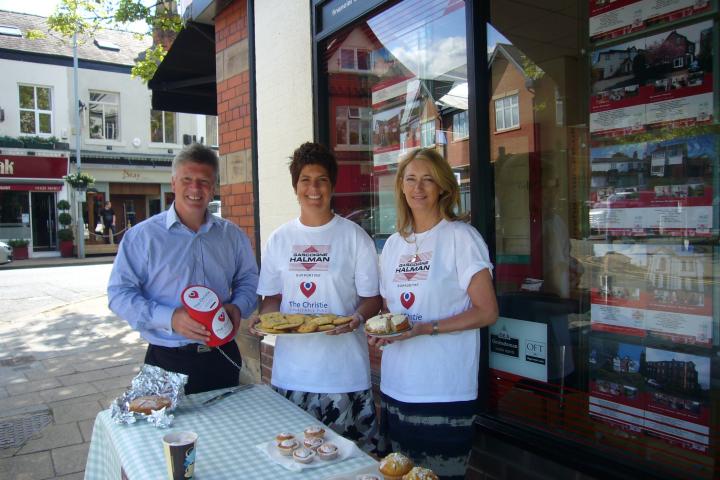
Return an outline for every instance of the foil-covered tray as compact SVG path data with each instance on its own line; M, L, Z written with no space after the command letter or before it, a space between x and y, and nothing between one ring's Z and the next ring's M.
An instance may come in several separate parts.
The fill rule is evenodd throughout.
M141 369L137 376L132 380L130 388L114 400L111 406L111 418L118 424L133 424L139 419L145 419L156 427L163 428L170 426L175 416L167 412L175 410L184 395L184 387L188 379L187 375L174 372L169 372L159 367L145 364ZM170 406L156 411L152 411L150 415L130 411L130 402L136 398L148 395L158 395L168 398L171 402Z

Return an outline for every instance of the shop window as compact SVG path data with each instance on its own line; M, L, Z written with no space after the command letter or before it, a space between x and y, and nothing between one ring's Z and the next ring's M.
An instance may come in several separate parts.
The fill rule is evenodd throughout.
M453 140L459 140L467 138L469 136L468 123L468 116L467 111L462 111L453 115Z
M176 124L177 114L173 112L160 111L156 110L151 110L151 141L158 143L177 143L177 135Z
M495 119L496 131L500 131L508 129L519 127L519 116L518 95L510 95L505 97L495 100Z
M340 167L333 204L334 211L360 224L375 240L377 247L381 249L386 238L395 232L394 176L399 159L421 146L435 148L450 162L464 183L469 178L469 142L448 143L445 132L453 128L453 117L463 105L467 110L467 62L464 3L444 0L404 0L347 27L320 42L321 75L325 75L326 90L320 92L328 106L327 112L329 139ZM462 195L464 212L469 208L470 189L468 183ZM466 121L463 133L468 136Z
M119 106L120 94L114 93L95 91L90 91L88 108L89 112L88 120L89 122L89 135L91 139L112 140L118 140L119 136Z
M535 2L531 4L491 0L488 30L491 91L487 114L501 135L491 135L489 153L494 170L496 252L495 279L501 318L489 329L490 401L489 415L518 429L590 448L597 457L611 459L663 478L716 479L718 469L717 416L720 411L716 388L720 375L716 363L718 341L717 208L713 201L713 179L717 177L719 135L712 105L717 103L717 81L711 72L716 64L716 23L688 9L678 23L679 6L668 6L662 19L644 11L635 23L616 2ZM553 25L527 33L530 24ZM529 106L519 117L518 105ZM572 39L560 45L553 38Z
M19 102L20 130L21 134L36 135L52 135L53 131L53 124L52 89L49 87L26 85L19 85Z

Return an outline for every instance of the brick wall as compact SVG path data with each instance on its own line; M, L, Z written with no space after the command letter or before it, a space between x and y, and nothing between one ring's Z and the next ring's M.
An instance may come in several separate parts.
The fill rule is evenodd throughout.
M220 190L223 217L239 225L246 233L255 249L255 223L254 219L252 153L249 60L247 12L246 1L236 0L218 14L215 19L218 128L220 163Z

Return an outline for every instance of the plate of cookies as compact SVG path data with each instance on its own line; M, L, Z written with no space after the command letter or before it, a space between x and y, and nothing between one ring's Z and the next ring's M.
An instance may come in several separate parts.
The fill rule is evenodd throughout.
M343 326L352 321L352 316L340 316L332 314L320 314L316 315L306 314L285 314L278 312L271 312L259 315L259 322L253 327L260 333L276 335L303 335L325 333Z
M256 446L259 450L265 453L270 460L291 471L299 471L310 468L318 468L330 464L339 462L356 455L358 450L354 443L338 435L330 429L320 425L312 425L305 428L303 432L280 432L273 439Z
M405 314L387 313L383 313L370 318L365 322L365 333L369 336L381 338L390 338L395 337L411 329L413 325Z

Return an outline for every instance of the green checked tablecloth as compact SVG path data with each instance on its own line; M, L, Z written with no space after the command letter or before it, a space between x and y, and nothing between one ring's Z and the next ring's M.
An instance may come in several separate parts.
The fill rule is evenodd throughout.
M319 423L313 417L264 385L257 385L253 388L240 391L209 406L200 406L202 402L225 390L221 390L188 396L175 412L174 422L169 429L155 428L142 419L131 425L118 425L111 420L109 410L101 411L96 418L85 471L85 480L120 479L123 470L129 480L167 479L167 471L163 452L162 437L170 431L189 430L198 433L195 478L199 480L222 479L320 479L355 470L375 463L372 458L363 453L342 462L300 472L292 472L273 463L255 447L260 443L271 440L281 431L301 431L309 425Z

